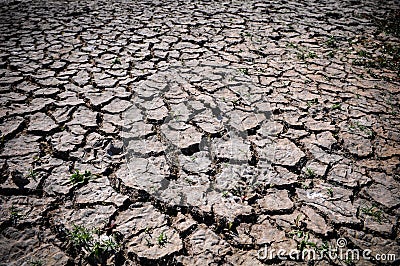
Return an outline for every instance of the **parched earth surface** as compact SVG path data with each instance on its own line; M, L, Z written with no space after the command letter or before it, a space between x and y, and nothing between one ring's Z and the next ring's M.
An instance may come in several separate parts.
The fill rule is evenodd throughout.
M347 243L341 247L361 250L370 249L372 254L395 254L399 260L400 146L399 94L400 90L400 3L396 1L182 1L1 1L0 6L0 213L0 265L7 265L282 265L376 265L395 263L391 260L385 261L329 258L297 260L262 254L264 247L271 249L322 251L339 247L336 239L343 238Z

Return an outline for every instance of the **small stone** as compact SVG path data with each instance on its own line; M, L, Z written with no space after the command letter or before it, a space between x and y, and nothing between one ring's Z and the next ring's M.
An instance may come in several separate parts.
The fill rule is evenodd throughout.
M223 239L211 230L204 226L205 225L200 225L187 239L189 245L188 248L188 254L192 256L196 256L202 254L212 253L215 256L223 256L227 254L231 249L230 245Z
M150 229L154 228L158 228L167 225L167 216L161 213L151 205L147 203L144 204L134 204L130 206L128 210L119 213L116 218L115 222L117 226L116 231L117 231L129 238L131 236L138 232L146 230L146 228Z
M145 118L149 121L162 121L166 118L168 117L168 113L169 113L168 109L164 106L162 106L160 107L155 109L149 110L146 111Z
M328 226L324 218L320 215L312 208L308 206L302 206L301 211L307 216L307 220L305 221L307 229L308 229L318 234L322 234L322 235L326 236L330 233L334 231L333 230L330 226Z
M111 102L111 101L114 97L113 93L111 91L107 90L106 91L98 92L91 92L85 93L85 96L88 100L89 98L90 103L97 107L100 106L104 105L107 103Z
M352 188L367 184L371 179L364 174L355 171L351 165L343 164L338 164L334 166L333 166L328 175L327 176L327 180L336 182L337 183L342 184L348 187L352 187Z
M330 123L331 122L318 121L312 120L310 120L306 122L305 125L309 130L314 131L327 131L325 130L331 131L335 131L335 126Z
M286 212L292 209L294 205L290 198L289 199L288 192L285 190L279 190L273 189L267 191L267 195L265 196L261 199L257 200L257 202L260 207L262 212L271 213L275 213Z
M346 148L350 153L359 157L365 157L372 153L372 146L370 140L363 137L359 135L353 134L349 134L345 133L341 135L342 140L343 139L344 144L343 144L345 149Z
M44 192L49 195L68 194L74 185L69 181L69 179L71 175L69 172L69 166L66 164L64 164L54 168L51 173L47 178L44 183L43 188Z
M199 145L202 139L202 133L198 132L195 128L196 127L191 126L182 131L178 131L172 130L168 128L162 128L163 132L169 141L171 141L171 144L175 145L179 148L182 149L189 149L190 147L197 146L197 149L199 149L198 145Z
M58 126L50 117L43 113L36 113L30 117L30 121L28 129L28 132L41 133L47 133L52 131L58 127Z
M71 133L66 131L62 131L62 132L55 133L50 139L51 139L51 144L53 145L54 149L60 152L69 152L75 149L76 147L82 143L84 136L80 135L75 135Z
M366 195L371 197L372 199L388 208L392 208L399 205L400 199L400 192L399 185L397 185L393 187L387 187L381 184L373 184L369 187L365 188L363 188L361 192Z
M114 99L114 100L105 106L104 106L102 110L109 113L119 113L123 112L133 105L129 101L118 99Z
M274 242L279 242L285 239L285 232L278 229L274 226L267 220L266 220L260 224L254 224L251 228L250 235L255 239L255 243L258 245L266 245L270 244Z
M84 70L82 70L78 72L72 79L74 81L77 83L78 83L78 85L82 86L86 85L89 82L90 78L89 74Z
M95 112L86 107L82 106L80 106L72 115L72 120L71 120L66 124L69 125L80 125L86 127L97 127L97 112Z
M178 230L180 234L186 234L197 225L196 221L189 215L185 215L179 212L174 222L174 227Z
M213 201L212 207L214 214L218 217L224 218L233 221L236 217L241 216L248 216L253 213L253 208L245 203L239 203L235 202L233 198L224 198L220 199L222 196L219 194L211 195L208 192L207 196L207 200L212 202Z
M70 265L71 261L67 254L62 251L48 239L48 232L43 232L43 230L36 227L30 227L18 229L11 227L7 227L2 230L0 237L0 244L2 248L0 250L0 263L6 265L28 265L28 261L39 261L46 265Z
M242 139L238 138L233 138L226 141L218 139L214 144L213 142L213 149L216 153L216 157L230 160L233 162L237 162L242 161L246 162L250 160L251 158L251 154L249 145L245 143Z
M316 160L321 162L325 164L332 164L341 160L342 158L342 156L334 154L328 153L316 145L306 143L305 146L315 159Z
M268 145L262 149L261 153L260 158L264 159L264 158L268 159L277 164L283 166L295 166L305 155L294 143L289 140L285 138L286 139L278 139L273 143Z
M222 123L218 119L206 116L196 116L194 121L196 124L198 126L204 131L211 134L215 134L222 131L224 127Z
M23 156L31 154L36 154L40 151L39 147L39 143L36 141L40 138L38 136L34 136L29 134L23 134L16 138L11 139L10 141L6 142L3 149L1 153L1 156L6 157L12 157Z
M118 207L122 206L128 198L127 196L117 193L111 186L107 178L104 177L91 180L86 185L75 191L75 202L78 204L85 204L102 203L114 204Z
M24 122L24 119L21 117L16 116L16 117L11 118L7 118L3 120L3 121L0 125L0 137L8 138L10 136L16 134L17 131L20 127L21 129Z

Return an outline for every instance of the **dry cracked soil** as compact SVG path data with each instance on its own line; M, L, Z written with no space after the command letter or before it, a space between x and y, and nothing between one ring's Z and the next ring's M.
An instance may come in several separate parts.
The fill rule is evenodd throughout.
M399 263L400 147L399 93L400 89L400 2L364 0L285 1L236 0L218 1L25 1L0 1L0 265L370 265L395 264ZM370 250L370 258L327 256L323 251ZM307 249L324 255L317 258L288 257L289 251L296 255ZM379 260L378 254L393 254L397 257ZM287 254L271 253L272 249L283 249Z

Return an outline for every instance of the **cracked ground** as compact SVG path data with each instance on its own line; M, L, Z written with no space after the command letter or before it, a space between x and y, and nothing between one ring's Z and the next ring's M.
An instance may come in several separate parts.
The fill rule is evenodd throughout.
M398 263L390 261L321 258L301 261L258 255L261 248L302 250L308 248L319 250L336 245L339 238L345 238L347 248L363 250L370 249L373 254L395 254L399 260L400 148L399 94L400 90L400 3L396 1L347 0L343 1L0 1L0 213L0 265L375 265Z

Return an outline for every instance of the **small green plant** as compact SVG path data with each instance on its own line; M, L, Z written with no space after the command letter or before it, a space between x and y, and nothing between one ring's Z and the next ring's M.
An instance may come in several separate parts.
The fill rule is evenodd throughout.
M290 232L289 231L289 236L297 236L300 240L298 247L299 250L302 251L306 248L313 247L313 248L317 248L317 244L313 242L309 241L309 233L301 230L294 230Z
M321 245L317 245L313 247L314 249L320 257L321 258L326 257L329 252L333 252L333 254L337 254L337 249L332 248L332 246L328 243L330 242L324 241Z
M305 249L306 248L311 248L309 247L316 248L317 246L318 245L314 242L308 241L308 232L306 236L306 237L301 240L299 244L298 249L301 251Z
M30 177L36 181L36 178L37 174L33 169L29 169L27 176L28 177Z
M306 58L305 54L302 52L298 52L296 56L297 58L297 59L301 60L305 60Z
M167 236L164 232L161 232L157 239L157 242L159 246L164 246L167 242L168 241Z
M374 206L368 207L366 206L361 208L361 212L365 214L366 215L373 217L374 220L380 223L382 223L383 217L383 212L375 207Z
M315 177L315 171L312 169L307 167L306 169L306 173L308 177L312 178Z
M397 73L397 76L400 76L400 47L388 43L374 48L377 48L376 53L372 54L367 52L363 50L358 51L357 54L360 58L355 59L352 63L357 66L363 66L368 68L367 73L371 75L374 78L381 78L385 80L390 80L390 78L384 76L380 76L372 72L370 68L379 69L386 68L393 71Z
M113 64L121 64L121 61L119 57L115 57L113 61Z
M305 189L309 189L310 188L309 184L305 183L307 182L302 182L301 185L302 188Z
M40 266L44 265L42 260L34 260L32 259L28 261L28 262L30 266Z
M231 221L229 221L227 225L228 231L231 231L233 227L233 222Z
M299 216L298 214L295 220L295 224L297 228L299 228L301 224L301 221L302 217L300 213Z
M245 191L239 186L235 186L234 188L230 189L230 193L235 196L240 197L245 195Z
M111 239L107 239L103 241L103 246L105 250L116 250L118 246L118 244Z
M332 111L333 110L339 109L340 111L341 107L341 104L339 103L337 104L333 104L331 107Z
M369 53L367 51L363 50L359 50L357 53L357 55L358 55L362 57L369 57Z
M331 188L327 188L327 192L330 197L333 197L333 189Z
M361 131L365 133L370 137L372 138L375 134L376 133L372 130L368 129L368 127L364 125L363 125L357 121L355 123L351 123L349 127L351 130L355 130L357 128Z
M292 42L289 42L286 46L286 47L291 48L297 49L298 46Z
M239 68L238 71L243 74L246 75L250 74L249 73L249 69L247 68Z
M192 178L187 177L184 179L185 181L186 182L190 185L194 185L197 183L191 179Z
M348 257L350 258L345 258L347 259L343 261L346 265L351 266L355 266L356 265L352 258Z
M82 226L76 225L74 223L72 230L69 235L69 238L72 243L75 247L83 247L87 245L92 241L93 237L92 231Z
M71 244L72 244L76 251L83 250L86 254L90 254L90 257L95 258L96 260L101 262L108 255L112 252L116 252L119 246L114 240L111 236L105 237L106 236L101 237L102 230L98 229L89 229L83 226L73 225L72 229L69 233L68 237Z
M309 58L313 59L318 57L316 53L314 52L309 52L307 56Z
M325 42L328 47L332 48L336 48L337 46L336 41L334 37L335 36L330 36L328 40Z
M91 249L91 254L93 254L96 258L100 257L101 253L102 255L103 249L102 244L99 242L95 242L92 248Z
M118 244L111 239L108 239L104 240L96 241L90 249L91 254L95 256L94 257L99 259L104 254L107 252L115 251L117 249L118 245Z
M289 236L297 236L299 238L303 237L305 234L305 232L301 230L293 230L287 234L289 234Z
M357 121L356 123L355 123L358 128L362 131L366 130L366 126L365 126L361 124Z
M13 204L9 209L10 213L10 219L13 224L17 223L18 220L22 217L24 216L20 213L20 209L19 211Z
M70 178L70 182L74 184L78 184L83 183L90 179L90 178L92 175L92 173L90 171L86 170L84 174L81 174L79 170L75 170L75 173L72 174Z
M310 107L314 104L318 104L318 99L316 98L312 100L308 100L307 102L307 106Z
M321 253L324 254L322 253L327 253L330 249L331 248L328 242L326 241L325 241L319 246L317 246L317 250Z
M223 191L222 193L222 197L226 198L229 197L229 192L227 191Z
M316 53L311 51L310 50L307 54L305 50L301 49L298 50L300 50L296 55L297 59L302 60L306 60L308 58L313 59L318 57Z
M298 248L301 252L302 251L306 248L312 247L315 248L317 247L316 243L309 241L309 234L308 232L303 234L303 237L300 242Z

